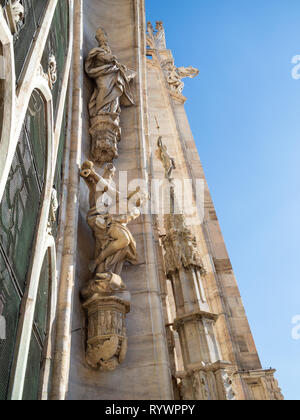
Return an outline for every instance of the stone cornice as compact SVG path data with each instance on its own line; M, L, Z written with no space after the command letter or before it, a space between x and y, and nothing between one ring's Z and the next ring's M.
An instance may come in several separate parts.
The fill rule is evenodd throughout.
M264 377L267 375L271 376L275 374L276 373L276 369L269 369L265 370L261 369L262 370L244 371L238 371L237 374L244 378L255 378Z
M212 372L214 373L218 371L223 370L235 372L237 369L237 367L231 363L227 361L219 360L218 362L212 363L204 364L206 363L198 363L190 364L187 366L187 370L186 374L189 376L196 372L202 371L205 372Z
M174 322L174 327L176 330L185 323L188 322L200 320L205 319L209 319L214 321L214 322L218 319L218 315L210 312L200 311L184 315L180 317L177 317Z

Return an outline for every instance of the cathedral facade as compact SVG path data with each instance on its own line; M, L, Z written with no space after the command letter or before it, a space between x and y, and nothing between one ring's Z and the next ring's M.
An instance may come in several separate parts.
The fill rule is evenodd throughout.
M1 400L283 400L273 369L263 370L255 345L185 110L184 79L197 77L200 72L189 63L178 68L172 52L168 48L163 22L146 23L144 0L0 0L0 391Z

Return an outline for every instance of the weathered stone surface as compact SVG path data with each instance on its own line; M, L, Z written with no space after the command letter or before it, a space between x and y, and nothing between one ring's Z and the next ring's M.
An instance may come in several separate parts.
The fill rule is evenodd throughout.
M102 176L97 175L92 162L86 161L82 166L80 174L89 188L89 210L87 216L87 223L93 231L95 240L95 248L94 259L89 265L89 270L94 276L81 291L83 302L83 307L86 313L88 329L86 348L86 361L89 366L95 369L99 368L111 371L117 368L125 359L127 351L126 323L125 318L130 309L130 293L126 292L126 287L120 276L125 262L137 263L137 256L136 243L126 224L130 223L140 217L143 200L139 188L128 194L125 209L126 213L120 214L120 194L112 184L115 173L115 167L111 164L106 164ZM133 206L129 208L129 200L133 200Z
M111 400L122 399L126 400L139 399L172 399L173 395L167 346L158 274L156 267L155 244L153 238L153 227L151 218L144 216L132 223L130 228L137 244L138 265L134 266L125 264L121 276L131 295L131 308L126 317L128 344L127 358L116 370L108 372L92 369L85 364L85 335L83 329L73 333L72 342L68 399ZM119 144L119 157L115 163L117 179L119 170L127 171L128 181L138 178L145 178L149 157L149 154L144 161L143 150L145 142L141 118L144 113L142 84L142 70L139 66L140 54L142 62L144 52L136 48L145 30L142 2L130 0L84 0L84 31L83 54L85 59L91 49L95 46L94 35L99 26L103 27L107 33L110 47L120 62L137 73L131 87L136 106L124 107L120 117L120 126L122 130L122 140ZM90 279L87 267L94 254L94 244L90 229L86 223L86 210L89 205L88 189L81 182L77 269L73 318L73 331L85 326L85 317L78 294ZM83 118L82 161L90 159L90 116L87 108L94 89L93 82L85 75L83 89L84 95ZM137 19L139 15L141 19L141 32L137 30Z
M262 371L261 366L214 208L184 108L183 78L197 76L199 71L192 67L176 67L172 52L168 50L162 21L157 22L155 31L150 23L146 37L144 0L83 0L84 39L80 46L80 33L76 34L77 49L74 53L73 101L71 157L73 177L69 179L68 215L73 215L73 224L68 223L64 248L64 267L66 289L62 288L61 312L66 311L66 321L60 319L57 348L62 356L62 370L56 371L54 397L65 395L71 400L185 399L190 400L281 399L282 395L274 377L274 371ZM188 204L181 215L172 212L178 204L173 196L169 213L148 215L124 214L112 217L94 210L97 200L81 182L80 197L73 192L77 185L79 165L86 161L81 174L88 184L92 178L98 183L102 179L104 188L110 188L111 173L116 170L115 177L133 182L138 178L148 183L154 178L170 186L164 193L164 198L175 192L176 178L191 180L191 197L186 201L186 187L177 192L176 199ZM203 182L203 215L196 205L196 188L198 179ZM50 89L56 79L54 57L45 70ZM76 133L81 140L81 123L83 127L82 150L74 147ZM79 59L82 53L86 71L81 81ZM103 64L116 74L116 78L102 74ZM72 313L72 340L70 345L68 321ZM73 235L77 221L78 206L78 238ZM74 277L76 277L73 308L72 303ZM76 20L81 20L77 1ZM95 168L90 165L91 152L95 162ZM73 246L74 240L78 242L77 256ZM70 370L66 359L71 351ZM95 32L100 46L95 48ZM50 220L56 218L51 207ZM102 96L110 97L106 103ZM132 220L130 230L126 225ZM105 191L100 189L99 196Z

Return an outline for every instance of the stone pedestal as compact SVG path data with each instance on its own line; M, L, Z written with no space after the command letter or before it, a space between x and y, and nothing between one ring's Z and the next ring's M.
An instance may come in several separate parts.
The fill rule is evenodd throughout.
M127 351L126 319L126 315L130 310L130 294L126 291L115 293L95 293L83 303L83 307L86 313L87 325L87 337L86 360L87 364L94 369L100 369L108 371L114 370L120 364L124 361ZM88 287L94 286L98 287L99 280L92 280Z
M233 385L232 377L235 372L233 367L230 363L219 361L212 364L207 364L203 363L196 365L192 368L178 376L181 380L180 390L182 399L187 400L235 400L236 398L232 385Z

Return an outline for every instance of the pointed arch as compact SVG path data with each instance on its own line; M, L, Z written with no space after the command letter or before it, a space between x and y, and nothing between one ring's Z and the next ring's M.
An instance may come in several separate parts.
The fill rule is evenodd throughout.
M31 261L26 278L26 287L22 302L21 316L19 321L18 332L15 351L15 359L12 374L10 398L14 400L21 400L23 395L23 390L31 336L28 332L31 332L34 319L35 307L39 284L39 280L45 254L45 248L48 238L47 226L51 199L53 174L54 139L53 130L53 109L51 92L45 79L41 76L37 81L36 85L32 92L32 95L38 93L43 100L45 109L46 141L45 149L46 163L44 174L44 183L40 198L39 215L37 219L34 244L31 249Z

